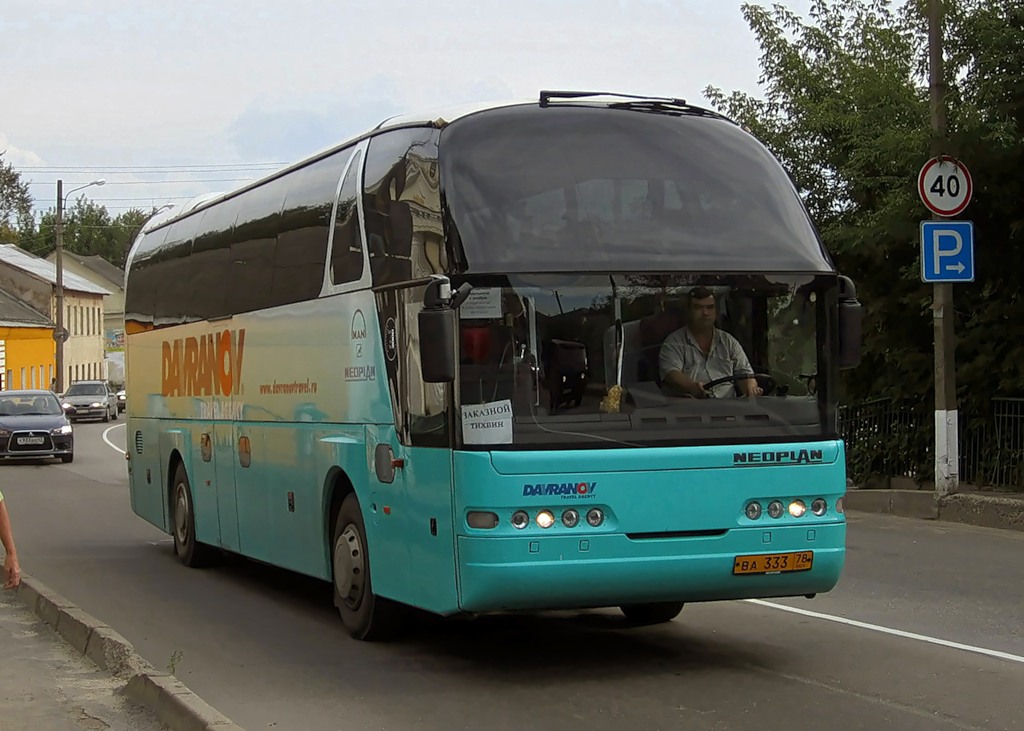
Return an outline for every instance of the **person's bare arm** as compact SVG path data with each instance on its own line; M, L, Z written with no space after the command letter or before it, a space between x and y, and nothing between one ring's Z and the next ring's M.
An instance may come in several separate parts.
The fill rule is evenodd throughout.
M707 395L702 384L694 380L679 370L672 370L663 376L663 382L671 386L677 390L697 398L703 398Z
M0 499L0 539L6 554L3 567L4 589L10 589L19 586L21 579L21 572L9 517L5 500Z
M736 381L739 389L746 397L763 395L763 390L758 384L756 378L753 377L753 369L742 347L735 338L730 335L725 338L735 363L734 374L737 376L750 374L752 377Z
M755 378L748 378L738 382L743 393L747 396L756 396L763 395L763 389L759 387Z

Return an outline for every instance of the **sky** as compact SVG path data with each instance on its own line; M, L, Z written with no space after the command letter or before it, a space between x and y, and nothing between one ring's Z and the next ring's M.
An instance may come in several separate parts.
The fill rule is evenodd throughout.
M54 206L57 178L63 179L65 192L101 177L107 182L72 194L71 201L84 194L117 214L134 206L146 210L168 203L180 205L196 194L229 190L375 126L389 116L479 101L536 98L540 89L583 89L677 97L702 105L706 86L759 94L759 49L743 18L740 0L449 0L442 2L319 0L0 0L0 151L30 185L38 213ZM811 0L775 0L805 16Z

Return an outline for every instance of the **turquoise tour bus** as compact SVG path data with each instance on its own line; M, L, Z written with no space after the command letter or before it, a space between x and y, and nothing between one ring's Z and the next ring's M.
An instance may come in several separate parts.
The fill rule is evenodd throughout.
M682 100L602 93L549 91L535 100L483 105L396 118L237 190L207 197L149 222L129 252L126 281L128 461L133 512L173 536L176 555L196 567L222 550L331 582L342 621L356 639L382 638L394 632L411 607L440 615L618 606L632 623L669 622L687 602L815 595L833 589L844 565L846 469L836 418L839 372L860 360L861 309L852 282L837 271L786 172L760 142L731 120Z

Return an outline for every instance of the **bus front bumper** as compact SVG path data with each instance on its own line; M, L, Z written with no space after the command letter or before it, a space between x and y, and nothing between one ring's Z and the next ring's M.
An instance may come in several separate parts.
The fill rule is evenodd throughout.
M461 610L467 612L593 608L638 603L678 601L692 602L825 593L836 585L844 565L846 522L773 528L738 528L719 536L633 540L622 534L503 537L458 536ZM814 553L810 570L763 574L733 575L736 557L794 552L798 551Z

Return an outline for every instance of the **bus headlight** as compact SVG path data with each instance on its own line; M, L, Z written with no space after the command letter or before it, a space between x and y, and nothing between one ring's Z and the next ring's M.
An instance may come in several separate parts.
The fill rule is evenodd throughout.
M580 517L578 512L574 509L568 509L563 512L561 519L564 526L568 528L574 528L579 522Z
M788 510L789 513L792 517L797 518L801 517L806 513L807 507L805 503L801 500L795 500L790 503Z
M837 500L835 508L837 513L842 514L845 512L844 499L845 498L841 497Z
M811 504L811 510L814 515L821 517L827 512L827 502L821 498L814 499Z
M762 508L759 502L753 501L747 504L745 508L745 514L748 519L752 520L756 520L762 515Z
M542 510L537 516L536 521L538 526L543 529L549 528L555 523L555 518L552 512L548 510Z
M519 510L512 514L511 521L513 527L519 530L525 529L529 523L529 516L524 510Z
M603 512L600 508L592 508L587 512L586 517L588 524L593 527L599 527L604 522L605 516Z
M767 510L768 516L774 519L780 518L783 514L785 509L781 501L774 500L769 503Z

